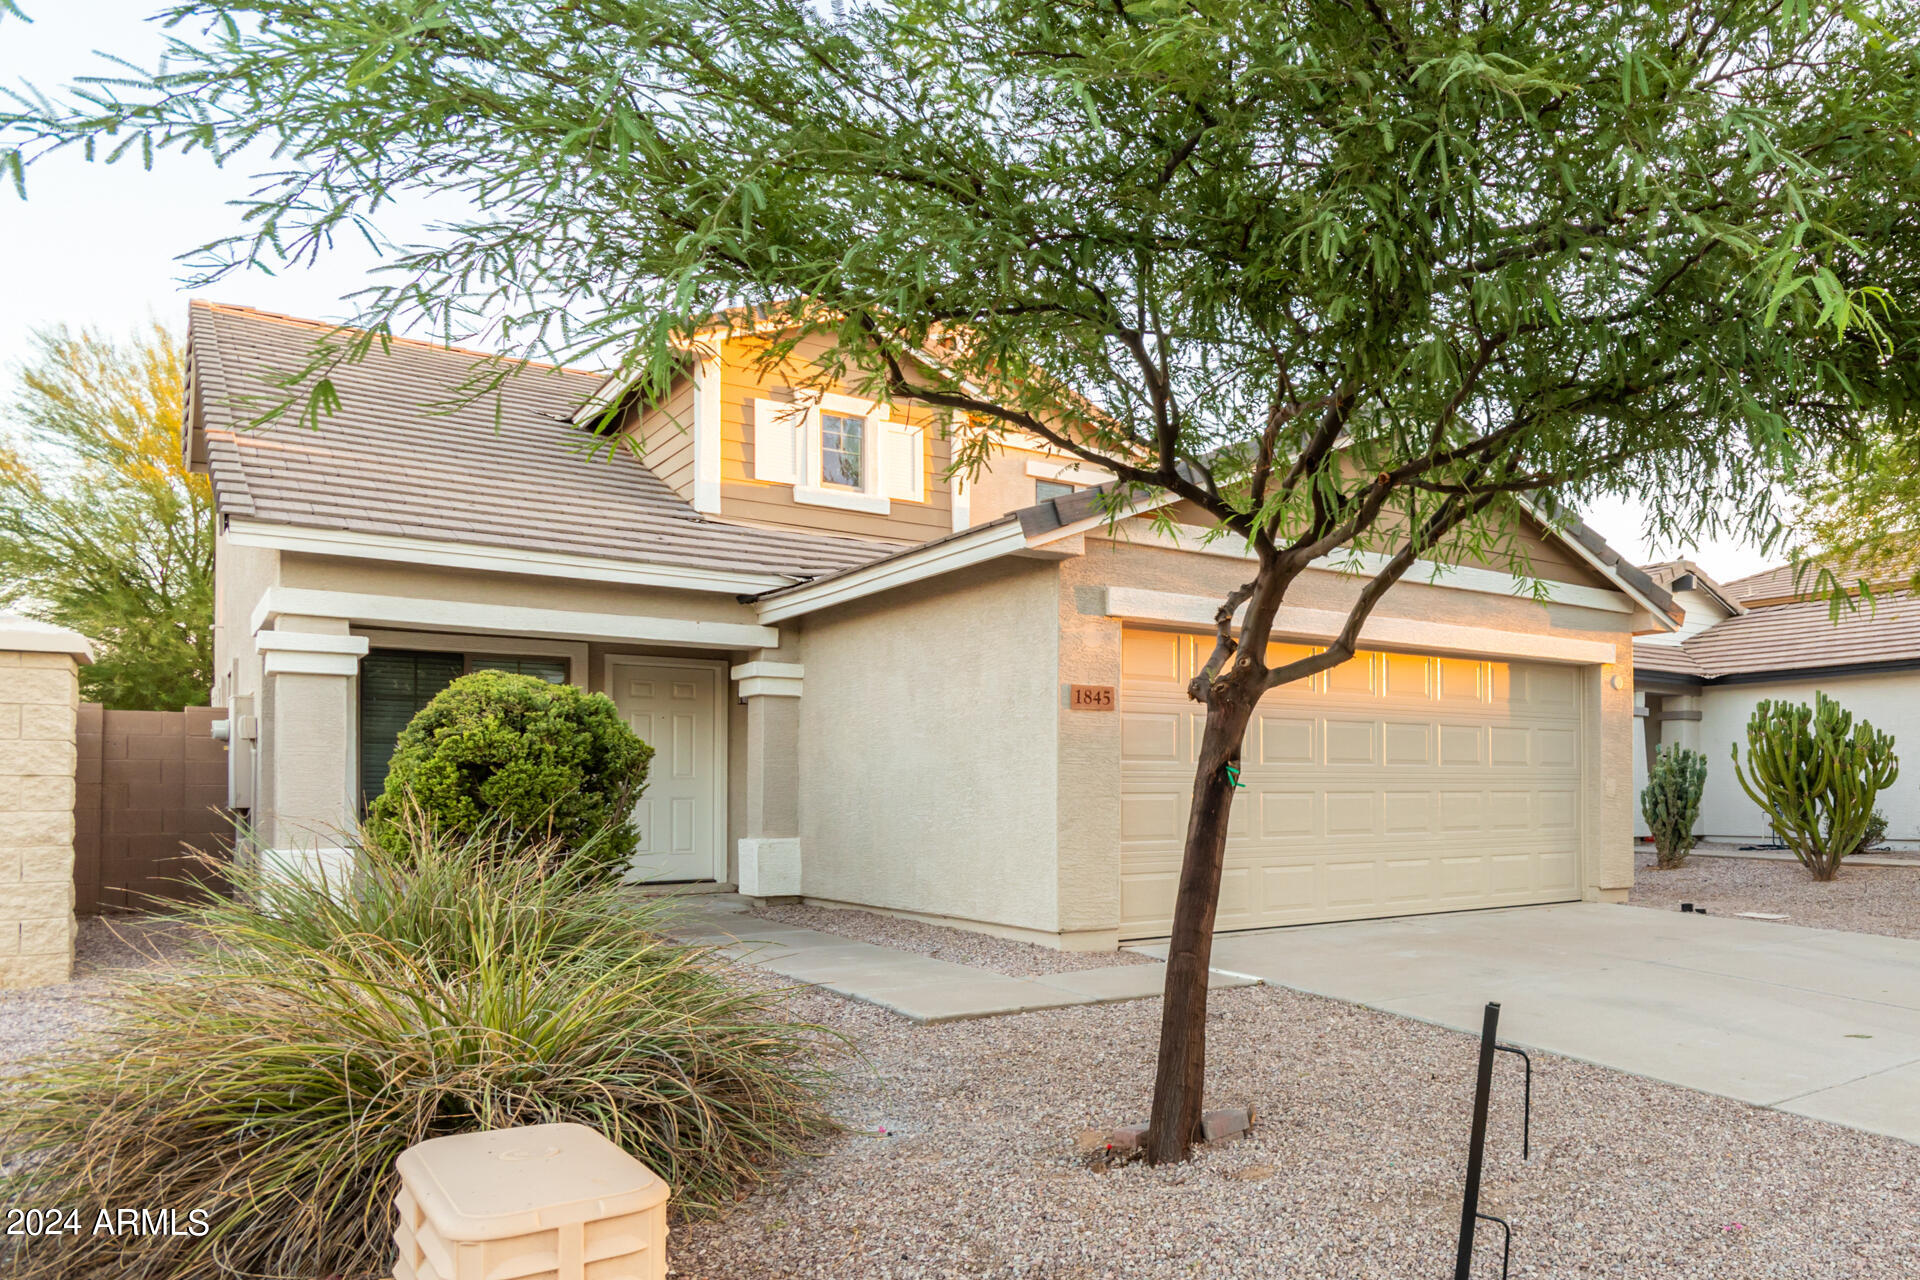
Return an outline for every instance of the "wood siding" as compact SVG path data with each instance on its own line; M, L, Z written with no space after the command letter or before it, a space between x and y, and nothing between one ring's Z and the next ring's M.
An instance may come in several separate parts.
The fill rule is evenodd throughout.
M905 421L922 428L926 501L892 500L888 516L796 503L791 486L753 480L753 437L747 405L754 398L784 399L789 389L812 381L810 363L827 347L824 338L803 343L789 358L788 367L764 370L756 366L753 340L741 338L726 343L721 398L722 448L722 517L829 533L920 543L952 532L950 487L941 474L951 457L940 414L918 404L894 403L890 411L894 421Z
M637 436L642 446L642 460L659 478L684 499L692 501L694 472L693 430L694 390L691 376L680 375L675 378L673 389L664 403L641 410L628 430Z

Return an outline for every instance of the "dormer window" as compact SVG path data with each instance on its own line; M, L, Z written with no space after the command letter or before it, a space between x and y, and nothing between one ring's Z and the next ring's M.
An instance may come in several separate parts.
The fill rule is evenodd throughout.
M839 394L799 391L791 401L756 398L747 402L752 429L752 476L758 482L791 485L795 503L888 515L893 501L926 502L926 449L922 428L894 420L888 406Z

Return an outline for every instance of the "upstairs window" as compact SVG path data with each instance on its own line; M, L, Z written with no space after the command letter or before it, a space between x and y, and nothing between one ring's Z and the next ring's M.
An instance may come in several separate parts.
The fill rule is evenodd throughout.
M823 411L819 414L821 439L821 477L823 483L858 490L863 487L865 418Z
M1077 491L1077 486L1059 481L1037 480L1035 483L1036 501L1042 503L1067 496Z
M792 401L757 398L747 403L751 432L751 473L756 482L790 485L795 503L884 515L889 514L892 501L927 502L928 451L923 428L907 421L895 421L891 407L838 394L802 392Z

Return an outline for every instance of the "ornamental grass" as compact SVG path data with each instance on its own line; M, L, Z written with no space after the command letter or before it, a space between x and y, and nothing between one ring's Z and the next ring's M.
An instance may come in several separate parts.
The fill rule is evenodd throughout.
M485 833L466 838L425 835L400 857L363 838L351 884L311 867L232 873L239 896L181 912L195 939L182 966L136 977L108 997L104 1027L6 1083L0 1141L12 1170L0 1183L0 1201L70 1211L79 1229L0 1243L0 1272L26 1279L386 1276L389 1272L396 1156L424 1138L489 1128L571 1120L593 1126L670 1181L679 1213L699 1214L729 1199L827 1129L825 1064L840 1046L821 1031L782 1018L777 995L733 985L709 953L661 937L668 900L638 898L590 878L591 861L508 855ZM100 1212L171 1210L178 1234L96 1232Z

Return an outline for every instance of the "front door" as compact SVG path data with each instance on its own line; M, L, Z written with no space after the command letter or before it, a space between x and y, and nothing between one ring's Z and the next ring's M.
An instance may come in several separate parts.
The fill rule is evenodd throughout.
M639 843L628 879L639 881L710 881L719 877L724 803L724 755L720 707L724 676L721 666L660 659L614 658L609 660L610 685L615 703L629 727L654 749L646 789L635 808L634 821Z

